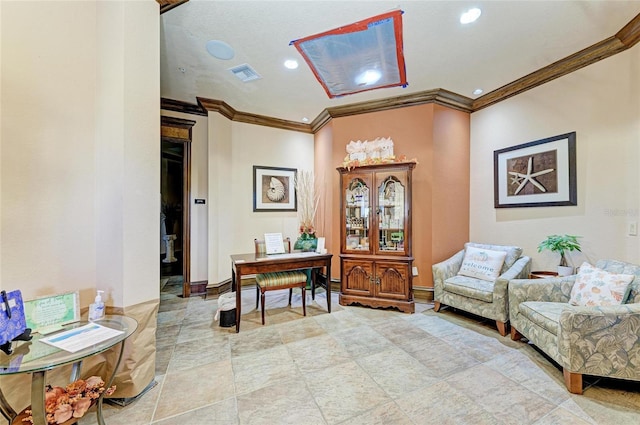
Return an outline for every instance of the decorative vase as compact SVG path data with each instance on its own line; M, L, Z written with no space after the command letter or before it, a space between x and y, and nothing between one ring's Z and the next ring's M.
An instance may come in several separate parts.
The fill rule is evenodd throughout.
M306 233L302 233L294 243L294 250L308 251L315 251L317 247L317 237L310 235Z
M574 270L575 269L571 266L557 266L558 268L558 276L569 276L573 274Z

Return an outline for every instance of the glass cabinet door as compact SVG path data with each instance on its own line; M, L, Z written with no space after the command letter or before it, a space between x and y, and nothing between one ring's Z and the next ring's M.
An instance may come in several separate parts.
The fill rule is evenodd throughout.
M370 251L370 195L369 197L370 189L362 179L358 178L354 178L346 185L345 196L345 201L344 205L346 206L345 217L346 223L343 224L346 230L345 234L346 240L344 241L346 250L366 251Z
M405 187L397 177L390 175L385 178L379 183L377 204L378 238L378 251L387 252L405 252L405 246Z

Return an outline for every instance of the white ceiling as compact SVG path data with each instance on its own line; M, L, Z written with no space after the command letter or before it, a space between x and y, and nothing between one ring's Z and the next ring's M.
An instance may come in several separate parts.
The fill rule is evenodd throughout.
M161 97L195 103L197 97L220 100L239 111L299 122L305 117L311 121L326 108L441 88L472 98L475 88L482 88L485 94L530 73L615 34L640 12L640 1L309 1L233 1L191 0L161 15ZM289 45L291 41L353 23L398 8L403 9L404 47L408 87L380 89L334 99L329 98L295 48ZM215 59L206 52L205 43L213 39L223 40L235 49L235 57L230 60ZM245 63L250 65L264 78L244 84L227 69ZM480 7L483 15L475 23L464 25L459 23L460 14L470 7ZM289 58L297 59L301 66L296 70L287 70L282 63Z

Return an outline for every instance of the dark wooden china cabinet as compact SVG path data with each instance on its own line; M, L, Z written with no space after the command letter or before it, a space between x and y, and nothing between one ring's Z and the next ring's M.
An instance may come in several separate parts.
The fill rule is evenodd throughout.
M341 290L338 301L342 305L356 304L377 308L394 307L402 311L411 313L415 311L412 283L411 214L411 185L412 173L415 163L392 163L387 164L363 166L350 169L339 167L341 190Z

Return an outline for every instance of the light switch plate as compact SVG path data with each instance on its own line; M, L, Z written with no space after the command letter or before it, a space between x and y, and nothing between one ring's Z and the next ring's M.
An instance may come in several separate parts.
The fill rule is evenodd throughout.
M418 269L415 265L412 269L412 272L413 276L418 276Z
M631 221L633 222L629 222L628 229L628 234L631 236L637 236L637 230L638 232L637 226L637 222L635 221Z

